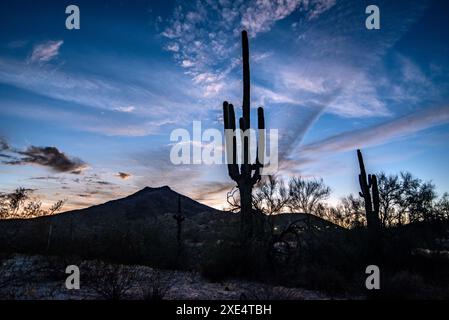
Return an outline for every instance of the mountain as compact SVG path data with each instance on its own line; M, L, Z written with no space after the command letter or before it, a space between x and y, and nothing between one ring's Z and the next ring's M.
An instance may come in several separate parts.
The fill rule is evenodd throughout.
M189 198L174 191L167 186L155 188L146 187L131 195L117 200L113 200L105 203L87 208L63 213L53 217L56 217L67 214L82 214L86 219L99 218L97 217L110 219L116 216L122 219L132 220L161 215L167 213L176 213L178 209L178 196L181 202L182 214L188 217L204 212L217 213L219 211Z
M109 251L131 251L130 246L134 250L144 253L157 244L162 250L167 244L174 246L177 225L172 215L178 212L178 198L180 198L182 214L186 217L184 225L195 225L195 216L209 217L205 220L211 220L222 212L202 204L174 191L167 186L157 188L147 187L127 197L87 208L65 212L56 215L26 219L14 219L0 221L0 252L30 252L63 254L70 253L81 254L95 257L105 255L109 255Z

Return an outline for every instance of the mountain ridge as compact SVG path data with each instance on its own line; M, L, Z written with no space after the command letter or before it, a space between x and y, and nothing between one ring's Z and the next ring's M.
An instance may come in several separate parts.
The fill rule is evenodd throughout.
M168 187L170 186L165 185L160 187L151 187L147 186L131 194L121 198L111 200L84 208L66 211L50 216L32 218L26 220L48 218L81 213L88 214L92 212L98 212L106 209L114 211L122 210L129 215L129 211L138 210L150 215L159 215L165 213L177 213L178 209L178 197L181 197L181 213L190 216L202 212L212 212L216 213L221 211L201 203ZM13 219L16 220L24 220L22 219Z

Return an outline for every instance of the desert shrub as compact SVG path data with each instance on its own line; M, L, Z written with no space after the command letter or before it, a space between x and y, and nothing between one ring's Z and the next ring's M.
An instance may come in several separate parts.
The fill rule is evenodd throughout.
M48 256L30 256L18 254L9 255L9 258L0 263L0 299L22 299L24 295L30 297L35 297L45 293L48 298L52 297L56 290L55 287L49 286L38 292L35 288L43 281L62 281L68 276L64 273L66 265L61 266L62 259L58 257Z
M220 244L221 245L212 246L208 249L208 253L203 262L201 268L201 274L207 279L213 282L217 282L225 279L229 277L238 276L242 274L242 266L241 266L243 255L239 246L228 245Z
M403 270L396 273L388 277L383 281L382 280L381 289L378 297L384 299L422 299L427 297L431 293L422 276L416 273L411 272Z
M271 285L255 285L251 286L247 286L242 293L239 300L261 300L265 301L270 300L294 300L296 297L293 290L290 288L279 287L275 287Z
M145 275L144 279L140 280L139 284L142 294L143 300L152 300L150 301L158 300L162 300L166 295L172 285L172 273L164 273L158 270L153 270L150 274Z
M299 270L291 279L291 281L296 281L295 286L302 287L313 290L318 290L331 295L339 295L349 292L353 286L353 279L345 277L341 272L331 266L315 265L308 265Z
M106 226L101 228L95 232L86 231L82 233L82 237L75 238L71 246L74 252L87 259L97 259L124 264L140 264L154 267L171 269L177 267L177 245L174 236L164 230L164 227L155 222L148 223L140 221L134 222L127 222L127 225L115 226Z
M134 284L137 279L137 271L132 267L127 267L123 265L111 264L100 261L90 261L81 266L83 274L85 274L84 280L87 286L93 290L104 299L109 300L121 300L126 298L129 291L134 285Z
M232 244L226 243L225 242L211 246L208 250L208 253L203 262L201 268L201 274L206 278L214 282L220 281L232 277L244 277L250 279L267 279L266 275L270 273L270 268L267 257L267 249L264 244L255 242L250 246L246 246L244 247L236 243Z

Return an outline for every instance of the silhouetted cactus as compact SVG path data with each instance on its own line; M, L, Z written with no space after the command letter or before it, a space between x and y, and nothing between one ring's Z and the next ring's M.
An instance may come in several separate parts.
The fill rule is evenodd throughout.
M181 210L181 197L182 196L178 195L178 207L177 214L173 215L173 218L176 220L177 224L177 238L178 250L181 250L182 246L182 223L185 219L185 216L182 215Z
M362 191L358 194L364 198L365 207L366 213L367 226L369 230L376 230L380 227L379 212L379 193L378 189L377 178L375 174L370 174L367 176L361 151L358 148L357 152L358 160L360 168L359 181Z
M261 178L260 171L263 165L264 160L259 158L259 150L263 158L265 145L265 136L264 132L265 126L263 107L258 107L258 141L256 163L250 164L250 142L249 135L243 135L242 142L242 150L243 160L239 168L237 161L237 143L235 134L236 126L234 107L225 100L223 106L224 125L226 140L228 171L229 175L237 184L240 194L240 206L242 222L242 228L244 239L248 239L253 236L255 223L255 215L252 209L252 191L253 187ZM242 106L243 114L239 121L239 126L242 133L250 128L250 82L249 53L248 36L246 31L242 31L242 49L243 71L243 102Z

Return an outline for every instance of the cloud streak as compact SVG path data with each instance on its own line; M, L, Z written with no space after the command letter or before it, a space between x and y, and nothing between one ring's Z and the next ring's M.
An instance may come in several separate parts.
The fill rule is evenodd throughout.
M180 66L187 69L186 73L190 74L196 83L205 86L206 95L221 92L223 78L231 72L237 66L239 61L237 57L240 31L245 28L252 38L259 34L269 31L277 21L283 20L294 12L300 10L305 13L309 20L316 18L322 13L328 10L335 5L335 0L290 0L268 1L261 0L241 1L211 0L213 1L198 1L191 3L183 3L177 6L162 34L168 41L166 50L172 52L175 59ZM222 65L227 62L227 66Z
M132 175L129 173L122 172L118 172L118 174L116 176L123 180L127 180L127 179L131 178Z
M182 74L175 73L161 66L155 66L152 72L146 73L141 69L149 67L140 64L125 76L118 77L117 70L112 70L114 77L105 78L98 75L69 73L49 65L39 66L26 64L16 60L0 58L0 82L34 93L47 97L51 99L47 104L32 105L9 101L10 107L0 107L0 113L14 114L23 117L50 119L61 121L67 119L70 127L75 127L82 130L110 135L131 136L141 136L150 135L159 131L161 127L191 117L194 111L203 112L198 105L197 90L191 88L190 80ZM166 92L171 83L177 83L176 94ZM171 110L175 108L179 111L174 114ZM142 73L146 74L143 79Z
M60 48L63 44L64 43L61 39L56 41L49 41L34 46L33 50L28 60L30 62L47 62L52 60L58 56Z
M432 127L448 123L449 121L449 106L427 109L404 116L391 121L367 128L342 133L301 147L298 154L301 156L302 152L308 155L316 153L323 153L351 151L358 148L379 145L388 142L392 140L410 135Z
M0 137L0 151L5 151L10 149L10 147L8 143L5 138Z

